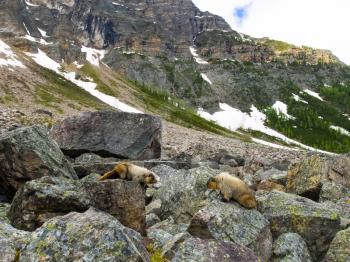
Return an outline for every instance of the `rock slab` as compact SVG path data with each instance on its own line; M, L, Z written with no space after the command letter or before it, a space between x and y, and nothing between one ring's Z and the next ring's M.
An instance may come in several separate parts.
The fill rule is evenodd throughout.
M72 157L76 157L84 153L95 153L104 157L115 157L125 159L143 160L161 158L161 134L162 126L161 119L157 117L149 115L110 111L98 111L96 112L84 112L75 116L69 117L55 124L52 131L52 136L58 143L63 152Z
M138 183L131 181L116 180L96 181L90 180L80 181L51 177L45 177L28 182L18 191L11 205L8 215L12 225L20 229L32 231L40 226L49 219L58 216L64 215L73 211L83 212L90 207L94 207L112 215L118 219L121 223L143 234L145 233L145 201L144 190Z
M47 129L39 126L34 126L30 127L26 127L7 132L0 135L0 189L10 198L12 198L16 192L25 182L45 176L53 176L77 179L77 176L72 166L67 160L61 151L56 142L49 137Z

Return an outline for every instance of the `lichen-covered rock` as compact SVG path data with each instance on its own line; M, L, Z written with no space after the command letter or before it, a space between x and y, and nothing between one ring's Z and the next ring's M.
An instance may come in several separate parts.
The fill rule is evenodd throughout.
M346 262L350 261L350 228L338 232L335 237L331 243L328 251L323 261L326 262Z
M325 182L327 183L323 183L320 193L320 201L326 201L328 200L336 202L342 198L349 196L350 196L350 188L347 188L341 185L342 184L337 184L333 182Z
M29 233L24 231L18 230L14 228L2 220L0 218L0 262L17 261L19 261L20 256L20 251L24 244L29 241L27 237L29 236Z
M33 230L41 225L50 218L66 214L73 211L83 212L91 206L106 212L114 216L123 224L141 233L145 233L145 202L144 191L140 184L132 181L116 180L97 181L89 180L85 181L73 180L51 177L44 177L39 179L28 182L18 191L11 205L9 212L9 218L12 224L18 228L28 230Z
M2 221L6 223L9 223L9 221L7 217L7 212L10 206L10 204L4 203L0 203L0 221Z
M170 261L176 254L178 247L178 246L186 240L192 237L191 236L189 233L185 232L184 233L180 233L176 235L165 244L162 248L162 256Z
M72 166L65 157L59 148L56 142L51 139L48 135L48 130L42 127L36 126L26 127L7 132L0 135L0 186L9 198L12 198L18 189L26 182L44 176L53 176L78 179Z
M213 262L230 262L234 261L241 262L255 262L260 261L254 253L253 251L248 248L234 243L222 241L214 240L209 240L194 238L189 238L179 245L178 249L174 257L171 261L174 262L194 261Z
M52 131L52 136L58 143L65 154L75 157L85 153L95 153L100 155L128 159L137 159L141 160L159 158L161 157L161 136L162 124L160 118L150 115L111 111L98 111L96 112L84 112L75 116L69 117L55 124Z
M141 235L135 231L124 226L116 219L112 216L101 211L92 208L83 213L79 213L73 212L61 217L54 218L48 221L31 234L30 242L20 250L20 257L25 261L121 261L150 261L149 256L143 244Z
M147 214L146 217L146 228L148 228L160 222L160 218L155 214L153 213L149 213L151 214Z
M350 187L350 155L340 155L342 156L337 156L332 158L330 161L330 168L328 174L328 179L333 182L342 186L349 189Z
M219 173L219 170L213 170L207 167L199 167L201 168L192 169L188 171L178 172L177 175L169 175L165 181L161 180L162 184L160 188L154 193L153 199L160 199L162 202L160 219L165 219L170 216L174 218L176 222L186 222L190 221L193 215L206 204L206 200L207 182L209 178Z
M240 245L248 247L254 251L263 261L267 261L271 255L272 243L272 237L269 225L269 221L255 209L246 209L242 207L237 203L230 202L226 203L222 202L219 200L213 200L204 208L197 212L191 221L188 231L193 236L205 239L214 238L218 240L230 241Z
M294 233L286 233L279 236L276 240L273 245L273 252L271 262L286 262L290 261L297 262L312 262L312 260L308 250L305 242L298 234Z
M317 155L313 155L307 158L302 162L291 165L288 171L287 186L287 191L291 193L297 194L311 199L317 201L319 197L319 193L322 185L322 181L326 181L329 168L328 162L324 159Z
M281 234L291 232L299 234L306 242L313 260L318 260L322 258L326 252L330 243L337 232L341 229L339 213L335 210L330 209L326 206L303 197L298 196L282 192L276 191L266 192L268 191L259 191L256 195L258 206L258 210L270 221L270 225L273 236L277 237Z
M146 214L154 213L155 214L159 216L160 215L162 203L160 199L156 199L158 200L153 201L146 206Z
M284 186L274 182L268 180L264 180L260 182L257 187L257 190L261 190L270 191L275 190L285 192L286 190L286 188Z

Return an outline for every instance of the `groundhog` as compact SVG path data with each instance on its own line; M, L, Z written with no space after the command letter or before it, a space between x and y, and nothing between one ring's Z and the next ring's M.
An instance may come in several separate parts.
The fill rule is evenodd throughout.
M227 173L222 173L209 179L207 183L207 188L220 191L223 197L223 200L228 201L231 199L235 200L243 206L250 209L255 208L257 205L255 197L252 190L248 186L247 184L238 178L234 177Z
M112 171L106 173L98 179L101 181L103 180L110 179L120 178L122 179L135 181L146 185L155 184L159 182L159 177L148 169L129 163L124 162L119 164L114 167Z

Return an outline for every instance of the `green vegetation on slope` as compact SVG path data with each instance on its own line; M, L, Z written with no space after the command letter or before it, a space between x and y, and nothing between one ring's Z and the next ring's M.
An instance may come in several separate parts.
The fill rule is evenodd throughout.
M48 85L41 85L36 87L36 98L37 102L45 106L54 107L59 113L63 110L58 106L62 98L65 100L71 101L77 104L88 108L99 109L104 109L108 108L108 106L81 88L53 71L40 66L30 68L47 80Z
M330 128L331 125L338 126L350 131L350 120L341 113L332 103L322 101L303 92L298 93L299 97L306 102L297 101L292 97L290 97L284 101L288 107L288 114L293 116L295 118L289 118L282 114L278 114L273 108L267 108L265 112L267 116L267 125L276 130L291 138L313 147L324 150L339 153L346 153L350 151L350 137L342 134L338 131ZM328 95L324 97L337 97L337 94L334 94L327 88ZM335 99L334 104L338 103ZM294 86L293 91L296 91Z
M350 85L341 85L337 84L339 85L334 85L320 88L320 92L321 96L325 97L327 101L329 101L336 107L340 110L347 114L350 114Z

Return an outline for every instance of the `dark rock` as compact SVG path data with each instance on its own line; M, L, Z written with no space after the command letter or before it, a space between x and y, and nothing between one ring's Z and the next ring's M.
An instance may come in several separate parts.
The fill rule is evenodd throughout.
M330 209L326 206L306 198L282 192L276 191L267 192L265 191L258 191L256 197L258 204L258 210L269 220L272 233L275 238L284 233L297 233L305 240L313 260L318 261L324 256L328 249L330 243L335 235L341 228L339 213L335 209Z
M312 262L312 260L308 250L305 242L298 234L294 233L286 233L279 236L278 239L274 242L273 249L273 255L270 262L282 262L286 261L303 262Z
M7 132L0 135L0 186L9 198L12 198L17 190L26 182L44 176L52 176L69 178L73 179L77 179L76 174L71 164L66 159L55 141L52 140L48 135L48 130L38 126L31 126L17 129L13 131Z
M52 131L52 136L58 143L63 152L68 155L75 157L85 153L94 153L106 157L115 157L125 159L135 159L140 160L161 158L161 136L162 124L160 118L149 115L109 111L98 111L96 112L85 112L78 115L67 118L55 124Z
M194 216L188 229L188 232L195 237L206 239L214 238L218 240L230 241L240 245L248 247L254 251L263 261L268 261L271 254L272 244L272 238L268 220L255 209L246 209L240 206L239 204L230 202L229 203L225 203L218 200L213 200L204 208L197 212Z
M144 246L141 235L135 231L124 226L116 219L112 216L96 209L91 208L84 213L79 213L73 212L63 216L51 219L30 235L30 241L20 250L20 257L29 261L121 261L150 261L150 257Z
M214 262L218 261L223 262L230 262L234 261L241 262L254 262L260 261L254 253L253 251L248 248L234 243L222 241L214 240L207 240L195 238L189 238L179 245L178 249L174 257L171 261L173 262L194 261L199 261Z
M40 179L27 182L17 193L11 205L8 215L12 224L18 228L28 230L33 230L40 226L50 218L66 214L73 211L83 212L92 206L108 213L114 216L123 224L143 234L145 233L145 200L143 188L136 182L120 180L108 180L100 182L91 180L83 181L49 177L44 177Z

